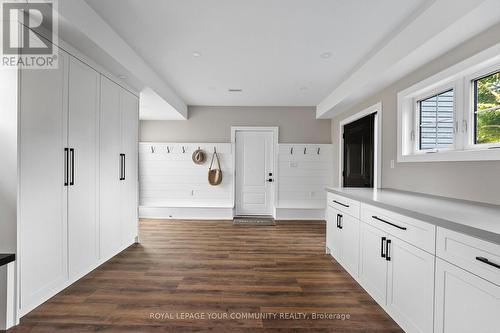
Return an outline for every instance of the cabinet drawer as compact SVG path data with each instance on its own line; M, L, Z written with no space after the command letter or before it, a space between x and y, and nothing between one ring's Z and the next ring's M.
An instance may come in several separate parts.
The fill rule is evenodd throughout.
M499 286L500 286L500 245L495 244L443 228L437 227L437 256L468 271L481 277Z
M354 200L332 193L328 192L327 199L327 204L332 207L344 213L352 216L359 219L360 209L360 204L358 201Z
M380 208L365 204L361 204L361 220L405 241L430 253L435 255L435 239L436 227L431 224L405 216Z

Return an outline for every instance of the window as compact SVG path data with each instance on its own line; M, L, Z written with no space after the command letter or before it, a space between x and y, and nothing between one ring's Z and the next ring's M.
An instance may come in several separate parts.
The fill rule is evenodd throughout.
M500 160L500 44L481 52L434 75L398 93L398 125L397 140L398 162L458 161L477 160Z
M454 121L454 89L446 91L419 101L418 100L419 116L419 128L417 129L419 134L419 150L436 150L444 148L452 148L454 143L454 129L453 125Z
M473 91L474 99L473 103L474 123L474 144L483 144L500 143L500 71L496 71L498 72L473 80Z

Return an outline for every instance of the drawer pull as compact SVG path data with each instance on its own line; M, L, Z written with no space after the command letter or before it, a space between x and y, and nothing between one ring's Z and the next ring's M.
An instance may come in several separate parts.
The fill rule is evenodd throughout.
M349 208L349 205L344 204L335 200L333 200L333 202L338 204L344 207Z
M480 261L484 263L494 267L500 269L500 265L492 262L487 259L488 258L480 257L476 257L476 260Z
M386 244L386 260L389 261L391 260L390 253L390 248L391 240L389 239L387 239Z
M400 226L395 224L382 219L376 216L372 216L372 218L384 223L388 224L402 230L407 230L407 228L405 227Z
M337 214L337 226L339 229L343 229L342 221L343 215L339 214Z

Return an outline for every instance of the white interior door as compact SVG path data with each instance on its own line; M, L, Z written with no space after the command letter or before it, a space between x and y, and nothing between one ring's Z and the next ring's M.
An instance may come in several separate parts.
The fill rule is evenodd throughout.
M91 68L71 56L69 70L69 142L71 165L70 179L68 197L68 225L69 247L69 270L71 278L78 278L96 265L99 259L98 252L98 188L97 184L99 148L98 142L99 110L99 74Z
M236 156L235 170L236 174L236 190L235 194L237 215L273 215L274 205L274 198L273 194L274 188L274 132L271 130L237 130L235 136L236 144L236 148L235 152Z

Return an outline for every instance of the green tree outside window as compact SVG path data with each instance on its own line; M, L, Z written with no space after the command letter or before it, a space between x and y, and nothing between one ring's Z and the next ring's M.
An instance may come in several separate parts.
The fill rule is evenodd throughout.
M475 97L476 131L476 136L475 140L477 144L500 143L500 71L493 74L474 81Z

